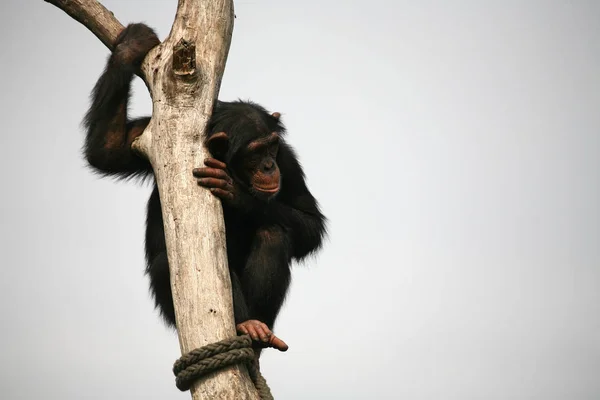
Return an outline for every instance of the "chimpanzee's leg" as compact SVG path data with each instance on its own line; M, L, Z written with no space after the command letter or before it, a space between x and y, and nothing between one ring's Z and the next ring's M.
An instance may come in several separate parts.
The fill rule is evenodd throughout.
M284 229L278 226L261 228L257 233L252 249L240 278L241 283L249 309L250 320L238 325L238 330L251 334L255 340L259 339L271 346L283 350L287 350L287 345L273 335L271 331L278 313L285 299L291 276L289 265L291 259L290 250L290 241Z

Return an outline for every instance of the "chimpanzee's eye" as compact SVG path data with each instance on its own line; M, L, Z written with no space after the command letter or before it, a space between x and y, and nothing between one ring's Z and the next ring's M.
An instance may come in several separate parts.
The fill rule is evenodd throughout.
M252 170L256 169L260 163L264 156L262 155L260 151L255 151L253 152L248 154L245 159L245 164L247 169Z

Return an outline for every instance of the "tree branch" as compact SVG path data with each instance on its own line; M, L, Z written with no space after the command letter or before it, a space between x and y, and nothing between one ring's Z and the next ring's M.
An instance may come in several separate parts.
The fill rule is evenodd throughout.
M124 27L115 17L113 13L106 8L96 0L43 0L61 9L85 26L93 33L112 51L114 48L114 43L117 37Z
M179 0L176 17L170 35L149 53L142 64L142 71L153 101L152 119L143 134L131 146L146 156L152 164L161 200L177 328L181 351L185 354L192 350L236 335L235 331L230 278L227 258L225 229L221 204L211 193L197 185L191 172L193 168L203 165L203 160L209 155L203 144L204 134L219 90L233 31L233 0ZM237 365L211 373L191 387L193 400L215 399L256 400L258 395L244 366ZM63 10L90 30L110 49L123 28L112 13L95 0L44 0Z

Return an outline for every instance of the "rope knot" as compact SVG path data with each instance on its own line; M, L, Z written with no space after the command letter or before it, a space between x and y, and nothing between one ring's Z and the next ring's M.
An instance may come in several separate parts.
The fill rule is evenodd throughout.
M255 354L252 348L252 340L248 334L227 339L198 348L182 356L174 363L173 370L176 377L176 385L179 390L184 391L189 390L195 381L211 372L226 367L240 363L245 363L251 378L262 400L272 400L273 398L264 378L260 373L254 360Z

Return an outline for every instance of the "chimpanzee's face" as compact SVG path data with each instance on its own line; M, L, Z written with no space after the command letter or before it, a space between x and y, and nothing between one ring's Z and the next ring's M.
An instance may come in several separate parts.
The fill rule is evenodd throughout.
M267 199L276 195L280 189L281 176L279 167L276 160L279 147L279 135L274 132L271 135L254 140L247 145L242 151L242 163L244 170L244 175L248 185L253 193L259 197Z
M279 136L275 131L269 135L260 137L253 139L248 143L236 151L229 146L229 139L226 133L221 132L212 135L208 140L207 144L212 154L223 161L229 160L228 169L232 170L232 178L241 183L243 187L247 187L249 192L262 199L267 200L276 195L280 191L281 175L280 170L276 160L279 147ZM230 150L236 153L232 155L227 154Z

